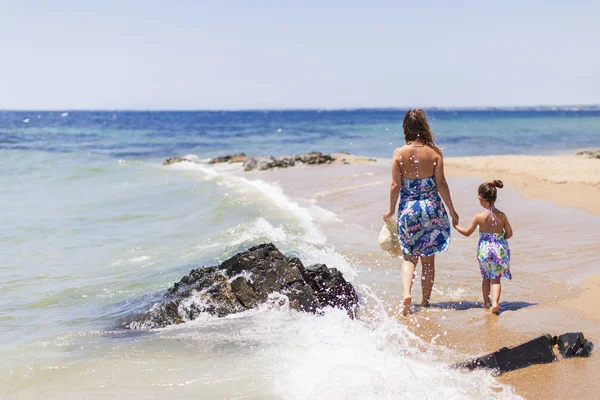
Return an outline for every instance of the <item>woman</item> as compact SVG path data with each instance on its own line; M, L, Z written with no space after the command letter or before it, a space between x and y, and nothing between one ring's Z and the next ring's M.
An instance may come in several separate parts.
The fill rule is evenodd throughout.
M450 226L447 213L440 199L440 195L447 207L455 225L459 223L459 217L453 206L448 185L444 175L442 151L436 144L435 136L428 124L424 111L419 108L406 112L403 122L403 127L406 144L394 151L392 165L392 182L390 190L390 208L383 216L384 222L393 215L400 194L400 201L398 207L398 238L403 254L402 272L403 276L403 303L402 314L407 315L412 301L411 292L415 268L420 258L422 266L422 289L423 295L422 306L429 306L435 273L435 254L446 250L450 241Z

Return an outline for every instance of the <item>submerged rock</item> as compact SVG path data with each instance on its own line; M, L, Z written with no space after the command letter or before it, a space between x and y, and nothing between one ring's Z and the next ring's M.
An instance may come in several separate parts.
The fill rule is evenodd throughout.
M131 329L150 329L184 322L195 319L202 313L207 313L221 317L250 309L268 301L274 293L285 295L291 309L299 311L315 313L327 306L345 309L352 319L359 299L354 289L335 268L329 268L322 264L305 268L299 259L284 256L272 242L253 247L230 258L218 266L202 267L191 271L165 293L164 299L144 314L135 318L125 326Z

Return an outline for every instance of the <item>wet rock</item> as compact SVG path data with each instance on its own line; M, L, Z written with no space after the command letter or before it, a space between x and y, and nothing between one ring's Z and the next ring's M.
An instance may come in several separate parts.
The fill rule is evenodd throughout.
M155 305L145 313L135 318L124 326L133 329L147 329L185 322L196 318L202 313L209 313L220 317L250 309L268 301L274 293L285 295L289 301L289 307L295 310L315 313L328 306L345 309L352 318L359 299L351 284L347 282L339 271L327 267L323 264L305 268L299 259L284 256L273 244L269 243L253 247L235 255L218 266L204 267L193 270L167 290L162 301Z
M272 157L258 157L256 158L250 158L245 161L243 165L244 171L261 170L265 170L271 168L270 163L275 159Z
M296 160L310 165L327 164L332 162L336 159L329 154L323 154L320 152L313 152L303 155L296 156L295 159Z
M292 167L299 163L310 165L329 164L336 160L334 156L329 154L325 154L318 152L307 153L309 154L285 157L248 157L243 153L232 155L227 155L214 158L208 161L208 164L225 163L235 163L239 162L243 164L244 171L260 170L261 171L276 168L287 168ZM206 161L193 160L181 157L172 157L164 161L162 165L169 165L183 161L202 162Z
M323 264L310 266L304 273L305 279L310 285L316 294L319 303L334 307L346 309L352 319L354 308L348 306L357 304L358 298L354 289L351 284L346 281L338 270L334 268L329 268Z
M552 336L545 334L532 340L512 348L504 347L495 352L469 361L457 366L473 370L477 368L484 368L493 370L498 373L503 373L527 367L536 364L550 363L557 360L553 350L554 340Z
M593 343L588 341L581 332L572 332L570 333L566 333L559 336L555 339L559 352L564 358L575 357L589 357L591 354L594 347Z
M244 153L238 153L240 154L222 156L220 157L212 158L209 162L209 164L222 163L226 162L231 163L240 162L244 162L248 159Z
M589 158L593 158L600 159L600 150L585 150L577 153L578 156L585 156Z
M163 165L169 165L180 162L188 161L187 159L180 157L170 157L172 158L167 158L163 163Z
M248 159L244 164L244 171L259 170L266 170L274 168L286 168L295 166L297 162L298 162L310 165L327 164L332 162L336 159L329 154L323 154L319 152L313 152L308 154L286 157L261 157Z

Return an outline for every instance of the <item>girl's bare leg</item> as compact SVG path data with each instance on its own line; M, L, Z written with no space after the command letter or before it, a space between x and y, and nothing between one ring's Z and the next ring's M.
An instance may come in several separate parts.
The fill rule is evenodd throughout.
M414 276L414 272L416 265L418 261L418 257L405 256L402 264L403 286L403 293L404 297L403 304L402 313L405 317L408 314L412 300L411 293Z
M482 289L484 308L489 310L490 306L490 298L491 284L490 279L483 279L482 282Z
M422 279L421 277L423 299L422 300L422 306L429 307L430 303L430 299L434 282L435 274L435 254L434 256L420 257L422 266Z
M492 312L495 314L499 314L499 300L501 292L501 288L500 279L491 279L491 283L492 303Z

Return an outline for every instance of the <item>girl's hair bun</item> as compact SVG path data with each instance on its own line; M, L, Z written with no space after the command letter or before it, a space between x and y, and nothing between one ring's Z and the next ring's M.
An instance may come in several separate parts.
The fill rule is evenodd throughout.
M499 188L503 188L504 185L502 181L500 180L494 180L492 183L494 187Z

